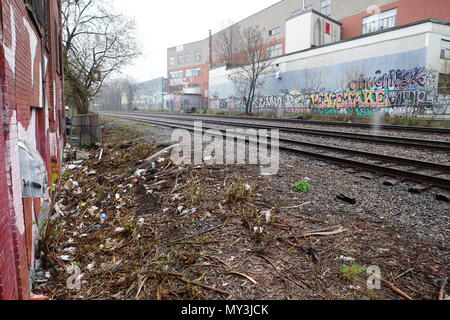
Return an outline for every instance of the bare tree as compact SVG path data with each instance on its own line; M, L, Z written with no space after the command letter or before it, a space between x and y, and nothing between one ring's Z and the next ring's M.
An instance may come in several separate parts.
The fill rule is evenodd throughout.
M128 110L132 110L135 105L136 89L136 84L137 84L135 80L130 78L127 78L123 80L122 87L123 95L125 96L126 100L126 105L128 109Z
M234 85L236 90L236 94L242 99L247 113L251 113L254 100L257 95L257 91L264 86L264 76L274 72L273 62L270 58L270 54L266 45L268 41L263 30L255 26L243 30L240 34L237 62L235 68L230 76L230 78Z
M232 67L237 57L238 51L240 48L240 35L239 28L236 24L230 23L232 24L220 32L215 36L213 47L213 61L220 65L224 64L230 67Z
M89 109L89 104L99 91L105 80L112 74L129 63L141 53L135 36L136 26L134 21L122 15L112 12L110 1L98 0L62 0L63 35L65 70L65 79L66 99L68 104L78 109L78 113L87 113Z

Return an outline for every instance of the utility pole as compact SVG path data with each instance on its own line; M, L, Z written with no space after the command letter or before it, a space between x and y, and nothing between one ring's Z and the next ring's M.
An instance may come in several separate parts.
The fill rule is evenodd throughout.
M212 61L213 63L212 56L212 30L209 30L209 64L211 69L212 65Z

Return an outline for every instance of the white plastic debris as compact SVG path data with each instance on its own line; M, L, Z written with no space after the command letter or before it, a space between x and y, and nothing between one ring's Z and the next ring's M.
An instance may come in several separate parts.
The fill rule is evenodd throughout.
M138 226L142 227L144 225L145 221L145 219L143 218L141 218L139 219L137 225L138 223Z
M250 191L251 190L251 186L249 184L245 184L244 186L246 191Z
M93 263L87 265L87 270L89 271L93 271L95 268L95 262L91 262Z
M264 228L260 227L254 227L254 229L253 229L256 234L262 234L264 232Z
M121 227L119 227L115 229L115 232L118 233L123 232L125 229Z
M69 261L73 258L71 256L67 255L63 255L59 257L61 260L65 261Z
M182 213L184 209L184 207L183 206L179 206L177 209L178 214L179 213Z
M147 170L145 169L138 169L134 174L134 176L139 178L140 177L144 174L145 174Z
M270 223L271 222L272 214L272 210L264 210L266 211L262 211L261 214L261 215L265 216L266 223Z
M347 262L355 261L356 259L351 257L347 257L342 255L339 257L339 261L340 260Z
M63 252L73 254L76 252L77 248L75 247L68 247L67 249L66 247L63 251Z

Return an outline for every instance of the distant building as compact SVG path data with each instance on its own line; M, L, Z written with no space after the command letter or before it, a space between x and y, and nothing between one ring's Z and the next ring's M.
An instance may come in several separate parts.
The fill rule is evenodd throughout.
M167 78L161 77L148 81L144 82L134 85L134 91L133 108L136 108L138 110L158 110L166 108L164 101L164 99L167 94Z
M234 94L229 78L233 65L224 60L218 52L216 42L221 36L234 28L241 31L253 26L258 26L264 30L266 39L267 57L275 61L276 70L270 79L265 79L265 84L258 94L260 99L271 97L272 101L281 99L282 94L293 92L320 91L320 89L346 91L351 80L373 79L386 74L390 75L396 69L396 79L402 78L401 72L427 69L430 81L435 83L433 94L428 91L426 105L435 105L435 113L450 112L443 106L448 100L448 90L442 87L448 86L450 75L448 64L450 45L447 25L450 14L450 7L447 0L303 0L283 0L242 20L231 26L214 34L210 38L200 41L209 61L209 75L200 81L209 85L202 90L208 93L210 100L209 108L225 108L228 104L225 98L232 98ZM184 46L178 46L168 50L168 61L169 79L171 73L186 64L183 58ZM424 109L423 93L415 92L409 96L403 92L403 98L394 102L397 107L401 101L423 111L412 112L410 108L406 114L430 113ZM422 38L418 41L406 35L419 29L430 35L434 42L422 43ZM403 114L399 110L394 108L389 112ZM373 114L374 103L366 114ZM380 57L375 64L371 58L376 56ZM386 49L380 43L390 43ZM410 47L406 46L402 41L409 41ZM393 35L401 37L389 41ZM180 50L180 55L176 56L176 47ZM420 94L421 98L413 98L414 94ZM409 51L410 55L397 55ZM333 105L331 102L327 104L330 109ZM372 51L364 50L370 46ZM174 73L175 78L181 74Z
M176 110L180 110L191 107L202 108L207 108L208 104L209 49L209 38L203 40L170 48L167 50L168 60L168 96L166 100L166 104L171 109Z

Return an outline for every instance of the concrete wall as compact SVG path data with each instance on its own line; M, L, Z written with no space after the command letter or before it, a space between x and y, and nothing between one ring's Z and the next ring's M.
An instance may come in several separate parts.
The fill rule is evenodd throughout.
M372 115L378 112L403 116L426 115L450 115L450 108L441 104L448 98L437 94L436 88L439 73L445 73L439 54L440 50L440 39L450 39L450 26L431 23L422 24L369 36L355 40L342 42L285 56L275 60L276 71L280 71L281 79L276 79L275 74L266 76L259 92L259 99L255 102L254 111L302 112L328 114L355 112L360 115ZM210 71L210 88L211 108L216 109L235 110L243 108L241 101L235 98L234 88L228 77L232 70L219 68Z
M336 21L329 19L313 10L305 10L298 14L293 16L286 21L286 40L285 38L286 48L285 53L287 54L303 50L308 49L314 46L319 46L336 42L341 39L341 25ZM326 29L328 24L329 30Z
M7 201L7 206L1 206L0 218L7 223L1 227L10 229L0 233L0 299L30 299L30 288L29 273L34 267L34 252L38 229L48 213L41 211L41 204L45 202L50 203L53 197L53 189L52 182L58 182L61 162L61 154L64 143L64 132L60 130L59 118L64 117L63 77L57 46L60 46L61 24L59 1L48 1L46 9L49 26L47 40L44 39L43 29L39 28L25 6L23 0L1 0L2 37L0 51L1 104L2 126L0 145L0 182L6 188L0 188L1 201ZM22 198L22 185L18 141L23 141L40 154L44 161L48 180L50 184L41 198ZM15 272L10 272L12 266Z

